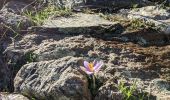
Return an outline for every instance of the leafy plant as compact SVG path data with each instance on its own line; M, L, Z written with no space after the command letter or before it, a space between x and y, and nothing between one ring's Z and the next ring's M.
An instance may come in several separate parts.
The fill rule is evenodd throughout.
M135 83L130 87L124 86L126 85L122 82L121 81L118 87L118 88L123 94L125 98L125 100L131 100L129 99L133 97L133 93L136 89L136 83Z
M125 83L121 82L120 83L118 86L119 91L121 91L124 96L125 100L144 100L148 97L146 97L147 94L142 92L138 92L137 89L136 81L130 86L126 86Z

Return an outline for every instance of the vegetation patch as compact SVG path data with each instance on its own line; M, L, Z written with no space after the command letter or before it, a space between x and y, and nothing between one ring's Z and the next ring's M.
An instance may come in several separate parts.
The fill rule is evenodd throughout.
M137 82L136 81L132 84L131 85L131 86L126 85L122 80L118 85L118 87L119 91L123 94L124 98L124 100L151 100L148 98L155 98L151 96L149 94L142 91L137 90Z
M46 7L41 10L37 11L27 11L22 14L24 15L31 19L35 24L39 26L43 24L43 22L51 17L55 17L62 16L67 17L71 15L72 15L72 11L68 9L64 8L58 8L52 5L50 5Z

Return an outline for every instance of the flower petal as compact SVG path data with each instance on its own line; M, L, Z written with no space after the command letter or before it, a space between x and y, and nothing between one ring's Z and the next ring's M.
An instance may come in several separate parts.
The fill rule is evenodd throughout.
M84 60L84 64L85 68L88 68L89 62L85 61Z
M80 69L86 73L86 74L90 75L94 73L94 72L89 71L89 70L82 66L80 66Z
M89 66L89 62L85 61L84 62L84 66L86 69L86 70L90 71Z
M89 75L93 74L94 73L86 70L85 72Z
M101 60L99 63L98 61L94 67L94 71L97 72L98 72L103 65L103 62Z

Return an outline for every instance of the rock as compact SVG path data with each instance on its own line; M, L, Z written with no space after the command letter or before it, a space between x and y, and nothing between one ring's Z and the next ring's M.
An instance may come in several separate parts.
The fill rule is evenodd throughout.
M110 100L108 99L113 100L124 100L124 96L123 95L118 89L115 84L116 83L110 82L106 82L106 84L105 84L99 88L98 93L95 97L95 100Z
M65 57L64 58L56 60L47 61L31 63L23 66L16 76L14 81L15 91L20 92L24 94L26 94L30 97L35 97L39 99L61 100L68 100L66 99L73 100L79 100L80 98L83 100L90 100L91 97L90 94L88 87L88 82L85 76L83 76L78 70L79 66L77 62L83 58Z
M145 4L145 6L149 4L150 4L152 3L146 0L133 0L135 1L131 0L90 0L92 1L87 1L88 4L93 5L100 6L109 7L115 9L120 8L118 9L123 8L127 8L131 7L136 4L136 5L140 6L144 6Z
M2 0L0 4L0 10L2 8L7 1L8 0Z
M97 92L98 96L103 97L109 98L108 92L101 92L105 91L105 87L112 86L108 84L117 84L116 82L112 83L108 83L106 86L108 80L112 80L114 77L118 77L117 81L120 78L125 78L129 83L133 83L132 79L135 78L140 80L140 90L145 91L149 87L149 83L154 79L159 78L164 75L166 80L169 76L169 68L170 64L169 59L169 51L170 47L169 45L160 47L153 46L149 47L141 47L137 45L130 43L124 43L116 41L104 41L99 38L93 37L86 35L69 35L57 33L39 33L35 34L27 34L23 36L21 40L17 40L14 48L13 43L7 48L5 53L9 59L13 58L13 62L17 61L18 62L23 62L24 55L29 51L32 51L33 54L37 55L36 62L27 64L22 67L15 78L15 90L24 94L25 93L31 96L39 98L43 98L48 97L49 94L53 94L61 95L62 92L57 89L61 86L63 90L71 91L67 87L63 80L60 79L68 80L68 77L73 76L79 77L78 80L87 85L82 85L81 89L87 89L88 91L87 79L83 73L79 73L79 69L74 69L75 67L72 68L71 65L79 66L81 65L75 64L76 63L70 64L67 62L78 62L80 56L83 60L87 59L88 60L100 59L104 61L105 65L101 69L97 75L97 79L104 84L99 87L99 91ZM57 77L51 73L58 74L54 70L59 71L58 73L62 72L61 76L57 79L49 78L50 77ZM115 91L113 95L120 95L118 91ZM15 60L11 55L18 56ZM88 92L84 93L89 95L92 93ZM53 96L50 100L56 100ZM57 85L55 84L60 83L64 85ZM43 84L48 84L46 85L43 88ZM70 59L76 59L78 59L74 61ZM150 93L149 90L145 92ZM62 94L68 96L71 95L67 92L70 95ZM71 73L70 70L74 70ZM54 94L52 91L56 91ZM66 57L71 56L70 58ZM30 73L30 75L26 75ZM57 88L53 88L56 86ZM76 89L72 89L76 91ZM64 60L69 59L71 60ZM63 88L66 87L67 89Z
M80 9L88 7L86 8L91 8L95 9L93 8L102 9L114 9L127 8L131 7L136 4L140 6L148 5L152 3L151 2L144 0L133 0L135 1L129 0L57 0L53 1L51 0L47 0L48 2L52 2L54 4L58 7L73 9L77 11L80 11Z
M32 7L30 4L28 7L28 4L23 2L17 1L9 1L11 2L7 2L3 7L1 10L1 12L10 12L16 14L23 14L25 10L26 11L30 11Z
M59 7L59 8L68 8L68 9L71 9L78 6L82 6L82 5L85 5L86 2L86 0L56 0L54 1L54 0L46 0L48 2L53 4L56 5L57 7ZM45 0L44 0L45 1Z
M170 96L166 96L162 95L164 96L159 95L157 98L157 100L169 100L170 98Z
M16 34L17 32L17 31L21 30L19 31L24 30L26 30L30 25L31 27L32 23L27 17L19 15L12 13L5 12L7 13L0 14L0 18L1 22L0 26L2 27L2 30L7 30L11 31Z
M33 27L30 30L38 32L49 32L49 30L55 30L56 33L74 34L89 34L87 33L96 34L103 34L103 38L105 34L106 35L111 35L119 34L122 30L122 29L121 25L117 22L111 22L107 20L106 20L98 15L94 14L88 14L78 13L68 17L60 17L54 18L43 23L45 24L41 27ZM108 37L110 36L106 36Z
M155 6L147 6L145 7L134 9L129 12L128 13L128 18L131 19L141 19L146 21L147 22L154 23L156 27L162 31L166 34L170 34L169 27L170 29L170 12L168 10L161 8L159 8Z
M16 36L18 33L18 31L22 31L25 30L32 25L33 25L33 23L30 19L25 16L20 15L21 11L21 9L23 9L26 5L27 7L27 4L20 2L16 1L12 1L8 3L0 10L0 29L4 31L2 32L6 32L9 31L15 34Z
M158 99L161 95L168 96L170 95L170 83L165 80L161 79L155 79L153 80L152 80L149 87L148 87L150 91L151 92L155 95L156 95Z
M39 50L37 50L32 53L36 54L37 58L36 60L39 61L43 61L57 59L68 56L75 56L76 55L75 51L72 50L72 48L64 46L64 45L58 43L54 44L55 43L51 44L48 44L50 45L37 49ZM51 47L52 49L49 51L49 50ZM55 49L54 47L55 45Z
M15 4L14 2L19 2L28 3L26 4L33 2L35 0L1 0L0 9L7 3L9 2L13 2Z
M165 20L170 18L170 14L167 9L159 8L155 6L148 6L146 7L138 8L134 9L129 12L130 14L139 15L143 15L145 17L156 20Z
M1 93L0 95L0 99L3 100L30 100L28 98L20 94L11 94L5 93Z
M0 91L5 91L12 88L11 85L12 85L11 81L12 83L11 79L11 75L12 76L10 72L10 70L6 64L4 62L0 56Z
M15 78L15 90L24 94L29 95L29 97L35 97L39 99L47 99L54 100L58 99L57 97L69 98L74 99L79 97L75 92L78 89L71 89L75 91L71 91L70 86L70 81L76 80L73 83L79 86L79 82L84 84L77 88L81 90L80 97L89 98L90 99L93 97L98 99L98 96L102 98L110 98L109 91L113 91L111 98L115 97L114 95L122 96L114 87L108 88L114 84L118 84L115 82L111 83L107 81L111 79L112 81L113 77L118 77L118 81L122 78L126 79L128 83L133 83L132 79L135 78L140 81L139 87L136 88L145 91L149 87L149 83L153 80L165 76L166 80L169 76L169 65L170 67L169 54L170 47L169 45L158 47L154 46L146 47L142 47L138 45L131 43L124 43L116 41L106 41L96 37L89 34L64 34L56 32L49 31L45 30L48 32L44 32L34 31L38 34L25 34L21 39L14 41L16 42L15 47L12 43L8 46L4 53L13 62L23 62L24 58L31 57L30 55L24 56L30 51L38 57L31 64L29 60L27 65L25 61L22 65L24 65L20 70ZM81 65L77 64L81 59L86 60L91 60L98 59L102 60L105 64L97 74L97 79L103 84L98 87L97 96L89 96L90 94L88 87L88 83L85 75L76 68ZM155 95L158 97L158 95L166 96L168 95L162 95L166 92L164 90L163 93ZM146 91L146 92L151 94L159 91L151 91L153 92ZM95 33L95 34L102 37L103 34L99 34ZM15 65L19 65L18 63ZM65 81L69 81L68 83ZM73 97L69 96L72 95Z

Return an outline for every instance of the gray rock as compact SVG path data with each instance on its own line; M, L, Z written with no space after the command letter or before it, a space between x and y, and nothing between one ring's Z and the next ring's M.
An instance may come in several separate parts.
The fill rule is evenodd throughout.
M14 81L15 91L20 92L24 94L26 94L31 97L35 97L39 99L62 100L80 100L80 98L83 100L90 100L91 97L88 88L88 83L86 77L81 74L78 70L79 68L78 61L82 59L81 58L67 57L64 58L56 60L46 61L34 63L31 63L23 66L16 76Z
M158 98L159 96L159 95L163 94L163 95L167 96L165 95L169 96L170 94L170 83L165 80L161 79L156 79L152 80L149 87L148 87L150 91L151 92L156 95L159 93Z
M8 5L13 2L14 4L13 6L17 6L15 5L16 4L16 2L20 2L20 4L22 3L27 3L27 5L34 1L34 0L1 0L1 3L0 3L0 9L2 9L7 4ZM22 5L18 5L19 6L19 9ZM9 3L9 2L11 2ZM8 3L8 4L7 3ZM18 8L18 7L17 8Z
M11 76L12 76L10 72L10 70L6 64L4 62L0 56L0 91L6 90L7 91L11 86L12 85L11 80Z
M166 34L170 34L169 27L170 29L170 12L168 10L161 8L159 8L155 6L149 6L145 7L134 9L129 12L128 13L128 18L131 19L141 19L146 21L147 22L154 23L156 27L162 31Z
M119 91L114 82L106 82L104 85L99 88L98 93L95 98L95 100L124 100L124 98L123 94Z
M170 96L168 94L167 96L163 95L159 95L157 98L157 100L170 100Z
M0 4L0 9L4 6L6 2L9 2L6 0L2 0Z
M163 74L169 73L167 69L169 65L169 46L161 47L160 46L161 50L156 50L159 48L154 49L154 47L149 47L143 48L130 43L123 44L120 42L99 40L93 37L83 35L73 36L63 34L51 33L52 34L46 33L37 34L27 34L20 40L16 41L16 45L15 47L11 44L6 51L7 57L12 58L10 55L18 55L20 59L17 59L18 63L22 61L22 59L19 55L24 55L26 52L31 51L39 57L36 60L37 62L27 64L23 66L17 75L15 79L15 87L16 91L28 94L31 96L37 96L37 98L45 97L49 94L53 93L54 89L58 91L53 94L63 93L57 89L60 85L56 85L58 82L64 84L62 88L67 87L64 81L69 79L67 78L73 75L78 75L85 78L85 80L81 78L80 79L87 82L85 75L81 75L78 71L78 69L71 68L73 67L66 68L68 63L67 61L72 62L71 58L78 59L81 57L88 60L100 59L104 61L105 65L101 69L97 75L97 77L104 85L98 88L102 92L98 91L97 93L100 97L104 97L109 98L109 89L104 87L111 86L113 83L106 85L108 80L112 80L114 76L115 77L122 78L128 79L126 80L130 83L134 82L130 79L137 78L141 83L139 87L143 91L148 88L149 84L153 79L160 78L160 74L165 73ZM167 71L166 73L162 72L158 72L161 71L154 68L156 67L155 62L158 64L162 64L162 66L168 66L161 69ZM54 73L60 76L59 79L52 79L57 76L50 73ZM112 99L116 95L121 95L117 92L113 92ZM80 87L83 89L87 89L89 85L83 86L85 87ZM63 60L68 58L66 57L71 55L70 60ZM54 69L59 72L50 71ZM63 73L61 76L59 75L60 71ZM162 51L164 56L160 56ZM42 84L48 84L43 87ZM55 99L55 97L52 97L52 100ZM74 65L79 66L78 63ZM79 60L75 60L76 63ZM57 88L55 88L52 86L56 86ZM31 72L32 69L36 69L34 70ZM152 60L154 56L154 61ZM51 79L48 77L53 77ZM68 88L66 90L70 91ZM86 92L89 94L91 92ZM66 71L69 70L69 73ZM156 56L153 54L157 54ZM29 76L29 72L31 73ZM76 91L76 89L72 89ZM149 91L146 92L150 93Z
M34 51L34 55L35 53L37 57L36 59L37 61L41 61L50 60L57 59L68 56L75 56L76 55L75 51L71 50L71 48L69 47L64 46L60 45L52 44L45 47L42 47L41 49L41 46L38 50ZM56 45L55 49L54 46L54 45ZM48 49L53 48L50 50ZM54 47L51 47L52 46Z
M97 79L104 84L98 89L97 95L101 97L112 98L117 97L122 95L114 88L108 88L114 84L118 84L112 80L113 83L109 83L108 80L111 80L115 77L121 78L125 78L128 83L134 83L131 79L135 78L141 81L139 85L140 90L144 91L148 88L149 84L153 79L160 78L160 75L168 73L169 65L169 46L161 47L148 47L144 48L131 43L125 43L114 41L105 41L88 36L84 35L70 35L55 33L52 32L50 33L26 34L21 40L17 40L15 48L12 44L6 50L7 57L13 57L9 54L16 55L24 55L27 51L31 51L37 55L38 55L37 62L31 63L24 65L18 73L15 79L15 90L24 94L35 97L39 99L46 98L52 100L58 99L58 97L64 98L71 98L71 99L80 97L74 92L79 90L75 89L71 89L70 81L74 83L73 86L78 85L79 87L79 82L83 84L79 89L85 89L80 92L81 96L88 97L86 94L90 95L91 94L88 89L88 83L85 75L82 75L77 68L80 65L76 63L83 58L89 60L99 59L104 60L105 64L97 74ZM115 89L112 96L109 94L112 89ZM18 62L22 62L22 57L19 56ZM161 70L165 70L164 72L160 72L160 68L159 64L162 65ZM151 94L153 92L146 91ZM13 52L15 52L21 53L19 54ZM73 97L69 96L73 94ZM71 56L70 58L66 56ZM98 98L99 97L93 97Z
M58 7L63 8L67 8L71 9L75 7L85 5L86 1L87 0L43 0L46 1L57 6Z
M13 13L5 12L2 14L0 14L0 18L1 22L0 27L1 25L2 30L9 30L13 32L18 32L16 31L27 29L28 27L32 25L32 23L27 17L15 14Z
M20 94L12 94L4 93L0 93L0 100L30 100L28 98Z
M116 8L124 8L131 7L136 4L139 6L142 6L150 4L150 3L152 3L147 0L93 0L89 1L87 0L88 5L89 4L92 4L102 6Z
M0 11L0 30L3 30L3 32L9 31L15 34L15 35L19 32L17 31L21 31L25 30L32 25L33 25L33 23L30 19L25 16L20 15L20 14L24 8L27 4L21 2L15 1L10 1L12 2L8 2Z
M9 1L11 2L7 2L3 7L1 10L1 12L10 12L16 14L23 14L25 10L26 11L30 11L32 7L30 4L28 7L28 4L23 2L17 1Z
M54 4L58 7L62 7L72 9L79 11L81 9L85 7L91 8L95 9L93 8L102 9L115 9L126 8L131 7L136 4L140 6L148 5L152 3L146 0L45 0Z
M117 34L121 32L122 28L120 24L117 22L111 22L103 18L96 14L88 14L78 13L68 17L59 17L50 19L44 22L44 25L41 27L31 27L33 28L29 30L35 30L41 32L41 30L48 32L45 30L54 29L56 30L56 33L75 34L75 33L80 34L89 34L87 33L98 34L109 33L113 35L113 34Z

